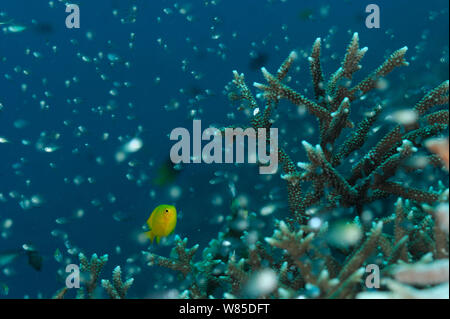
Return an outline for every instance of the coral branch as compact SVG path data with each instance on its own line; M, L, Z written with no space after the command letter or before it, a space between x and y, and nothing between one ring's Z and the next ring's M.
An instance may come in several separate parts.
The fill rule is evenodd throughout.
M125 299L127 293L134 281L133 277L129 279L122 283L121 274L121 269L119 265L113 270L112 279L112 283L108 280L102 280L101 282L102 286L107 292L111 299Z

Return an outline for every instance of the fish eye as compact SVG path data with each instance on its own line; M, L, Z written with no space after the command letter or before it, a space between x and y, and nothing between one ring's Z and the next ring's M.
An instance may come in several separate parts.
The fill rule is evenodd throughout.
M167 213L170 211L167 209L164 211Z

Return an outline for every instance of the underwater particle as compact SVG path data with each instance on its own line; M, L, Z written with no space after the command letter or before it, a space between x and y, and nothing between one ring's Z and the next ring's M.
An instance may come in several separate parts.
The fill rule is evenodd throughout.
M91 199L91 204L95 207L100 207L102 203L101 202L99 199L93 199L92 201Z
M89 40L93 40L94 36L94 33L91 31L87 31L86 34L86 38Z
M7 138L0 136L0 144L9 143L9 140Z
M19 202L19 206L24 210L27 210L32 208L32 204L30 200L28 199L24 199Z
M277 206L274 204L270 204L261 208L260 212L261 216L267 216L273 214L275 211Z
M65 224L69 222L69 219L65 217L59 217L61 218L57 218L55 221L56 223L62 225L60 224Z
M316 286L311 284L312 283L307 283L305 286L306 292L306 296L309 298L317 298L320 294L320 288Z
M5 25L10 23L13 22L13 19L7 19L5 20L0 20L0 25ZM6 19L6 16L4 12L0 12L0 18L4 19L5 17Z
M172 200L176 200L180 198L182 194L182 188L179 186L175 185L169 188L169 195Z
M143 144L142 140L138 138L134 138L124 145L124 151L131 153L137 152L138 151L142 148Z
M148 238L146 234L142 232L136 233L134 237L135 239L139 244L144 245L148 243Z
M214 224L218 224L222 223L225 219L226 218L222 215L215 215L217 216L213 216L212 220L211 218L211 223Z
M329 16L330 9L330 5L322 5L319 10L319 15L320 13L321 18L325 18Z
M42 58L42 54L39 52L35 51L34 53L33 51L33 56L38 59Z
M77 53L78 57L80 57L83 62L90 63L92 61L90 57L83 55L82 56L79 52L78 55Z
M400 124L405 125L411 125L417 123L417 122L419 118L419 114L415 111L410 109L406 109L404 110L400 110L393 113L387 116L386 119L387 120Z
M63 258L61 251L60 252L59 248L56 248L54 255L55 260L59 263L61 263L62 262Z
M167 111L172 111L177 110L180 106L180 102L174 99L171 99L168 104L164 105L164 109Z
M249 203L249 199L248 196L241 194L242 195L238 195L235 200L237 205L240 207L244 207L242 208L248 207Z
M171 15L173 12L174 11L170 8L164 8L163 11L166 15Z
M28 244L23 244L22 247L25 251L34 251L34 247L32 245Z
M232 223L230 227L234 230L240 232L242 232L246 230L249 226L249 222L244 218L240 218Z
M27 120L21 119L16 119L18 120L14 121L14 127L18 129L21 129L26 127L27 125L28 127L29 122Z
M108 60L112 62L116 62L120 60L120 58L117 54L113 53L108 53L107 56Z
M14 24L16 25L10 25L7 30L12 33L19 33L25 31L27 29L26 26L18 24Z
M19 250L11 250L13 251L8 251L0 252L0 267L6 266L18 258L22 252Z
M105 132L104 134L103 132L101 139L104 141L108 140L109 136L109 133Z
M2 271L5 276L9 277L16 274L15 270L14 269L9 267L7 267L3 268L3 271Z
M54 152L60 148L56 145L56 141L60 138L60 134L58 133L53 133L41 132L40 136L35 145L36 149L39 151L45 152L46 153L50 153Z
M223 197L219 194L214 194L211 200L211 204L214 206L219 206L223 205L224 199L223 201Z
M370 224L373 220L373 216L374 218L372 211L368 210L364 210L361 215L361 221L365 224Z
M104 164L104 160L101 156L97 156L95 159L95 160L98 165L102 165Z
M416 155L406 160L406 164L410 167L416 169L425 169L430 163L429 159L426 156L422 155Z
M122 162L127 159L127 158L130 153L134 153L138 151L142 148L143 144L142 140L140 138L136 137L126 143L122 146L120 148L115 154L115 158L117 162Z
M220 177L218 178L214 178L210 180L209 179L209 184L214 185L218 184L224 181L224 179Z
M63 231L55 229L51 231L51 235L54 237L59 237L63 240L66 240L68 237L67 233L66 233Z
M131 219L131 215L128 214L121 211L117 211L113 213L113 219L118 222L122 222L127 221Z
M44 199L39 195L33 195L30 200L33 205L33 206L37 207L41 206L44 202Z
M74 177L73 182L74 184L78 186L82 184L85 180L86 179L82 176L78 175Z
M327 238L328 242L332 245L339 247L345 248L356 245L362 237L362 231L359 225L355 223L351 222L345 222L339 221L332 225L329 231Z
M8 194L12 199L16 199L20 197L20 194L15 190L13 190L8 193Z
M117 199L115 195L111 193L108 193L107 195L107 199L109 203L115 203Z
M383 78L379 79L378 79L376 83L376 88L381 91L384 91L388 89L389 87L389 81Z
M313 217L309 220L308 225L313 229L320 229L320 228L322 225L322 220L318 217Z
M253 274L246 286L245 290L250 298L254 298L264 296L269 294L277 288L278 281L276 272L271 269L267 268L259 271Z
M259 236L258 231L249 231L246 237L246 244L250 246L253 246L257 244Z
M5 219L2 224L2 228L4 229L8 229L11 228L13 224L13 220L9 218L7 219Z
M74 217L77 218L81 218L83 217L85 212L84 211L83 209L77 209L74 213Z

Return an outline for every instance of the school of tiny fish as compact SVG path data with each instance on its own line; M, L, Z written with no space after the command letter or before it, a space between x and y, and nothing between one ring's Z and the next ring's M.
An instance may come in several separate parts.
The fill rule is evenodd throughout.
M239 214L230 231L245 232L250 246L273 233L275 222L289 216L285 187L279 173L259 176L257 164L173 164L169 157L170 146L169 133L176 127L191 128L193 119L202 119L205 126L232 125L254 115L248 112L242 113L228 102L225 88L236 68L245 70L249 83L258 80L260 68L269 65L272 69L294 48L300 61L307 61L312 40L321 35L328 60L324 62L333 66L342 57L330 50L357 30L362 20L355 10L345 18L350 25L340 25L335 14L335 3L301 4L295 0L240 1L231 3L227 0L169 1L110 0L103 4L78 2L81 9L81 29L68 29L64 26L66 0L47 0L34 3L23 13L13 4L0 7L0 298L51 298L65 283L67 264L78 264L78 253L108 255L109 260L104 274L110 275L114 265L121 265L122 277L135 279L128 298L175 298L187 285L179 282L175 274L165 269L148 266L142 252L149 251L168 257L178 235L203 248L214 238L228 220L233 208L239 206ZM414 30L414 38L408 38L411 54L408 59L423 68L420 74L409 73L407 89L393 80L380 82L379 91L391 91L387 99L392 109L383 121L413 126L419 116L400 102L404 98L416 97L423 93L419 88L426 83L422 75L448 78L448 40L439 42L429 29ZM304 156L300 141L314 139L317 134L316 124L308 117L304 108L280 111L279 134L286 148L298 158ZM364 232L349 216L339 210L330 215L330 220L337 220L326 240L344 251L360 242ZM251 299L276 290L278 278L274 270L267 268L252 274L245 289ZM379 39L369 46L380 56L386 53L383 48L394 48L405 30L386 26L378 32ZM292 67L290 85L310 94L312 89L303 63ZM424 15L423 21L431 24L448 16L448 7L436 6ZM363 218L371 219L391 205L382 203L364 210ZM309 226L317 230L328 220L321 215L310 219ZM220 248L223 254L233 254L233 241L223 241ZM443 176L426 175L423 180L431 184ZM441 139L429 140L430 149L446 142ZM286 13L285 18L273 18L272 10ZM418 158L415 165L427 166Z

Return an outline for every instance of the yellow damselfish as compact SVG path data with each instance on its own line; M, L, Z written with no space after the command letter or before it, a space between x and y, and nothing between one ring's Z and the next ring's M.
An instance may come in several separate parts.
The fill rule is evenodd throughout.
M151 230L145 233L148 236L152 243L155 237L158 244L159 244L161 238L170 235L174 230L176 225L177 219L177 215L176 208L171 205L158 205L153 211L147 221L148 227Z

